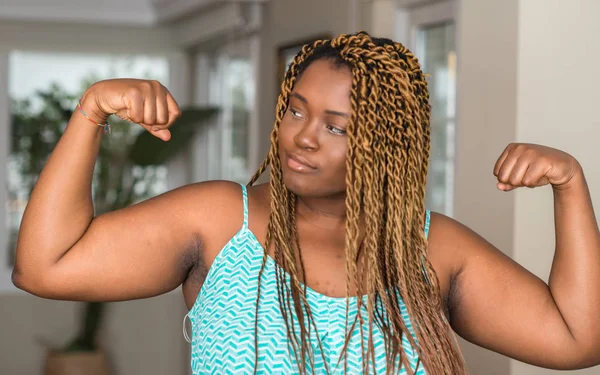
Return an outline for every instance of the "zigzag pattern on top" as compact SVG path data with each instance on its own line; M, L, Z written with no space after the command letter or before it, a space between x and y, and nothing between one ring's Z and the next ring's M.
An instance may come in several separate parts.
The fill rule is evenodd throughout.
M258 288L258 276L265 250L248 227L247 189L242 185L244 208L244 224L238 233L224 246L212 265L194 305L187 315L192 323L192 353L191 364L194 375L215 374L253 374L255 362L255 310ZM258 320L258 374L298 374L295 357L290 351L285 323L279 307L276 278L277 263L268 256L262 280ZM344 374L343 361L339 361L344 342L346 327L346 298L335 298L326 296L307 287L307 296L322 345L322 351L318 344L316 333L312 328L310 340L314 355L314 368L310 369L313 374L325 374L327 367L331 375ZM352 333L347 352L347 374L362 374L362 356L360 332L357 326ZM385 374L386 360L383 333L374 324L375 366L378 374ZM413 370L418 375L426 374L416 352L407 338L403 337L403 348ZM401 314L413 338L414 332L406 307L400 297ZM350 297L349 302L349 322L353 322L357 314L357 297ZM368 322L364 322L364 338L366 343L368 332ZM427 212L426 223L426 234L429 226L429 212ZM299 322L295 320L296 330L299 336ZM403 366L398 374L407 374Z

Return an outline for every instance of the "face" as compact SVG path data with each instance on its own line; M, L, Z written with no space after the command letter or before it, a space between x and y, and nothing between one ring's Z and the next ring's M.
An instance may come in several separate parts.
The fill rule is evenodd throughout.
M308 67L296 82L289 99L289 105L280 125L279 136L279 155L281 162L284 183L289 190L302 197L327 197L345 194L346 154L348 148L346 131L350 118L351 105L350 100L352 77L350 70L346 67L336 68L329 60L317 60Z

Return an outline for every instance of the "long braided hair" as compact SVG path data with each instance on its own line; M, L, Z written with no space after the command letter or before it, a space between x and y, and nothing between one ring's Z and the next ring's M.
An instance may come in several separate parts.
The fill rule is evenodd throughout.
M423 230L425 223L425 191L430 142L430 106L426 80L417 60L406 47L387 39L373 38L365 32L350 35L343 34L331 40L320 40L304 46L294 59L286 73L277 104L275 125L271 135L271 146L267 157L250 181L251 186L270 166L270 214L266 238L266 249L273 248L275 261L282 267L277 269L277 285L280 308L286 324L290 348L302 375L315 366L309 338L311 329L316 329L302 280L306 280L296 227L296 196L286 188L283 182L278 146L278 131L295 83L310 64L318 59L327 59L339 67L346 66L352 72L351 115L347 129L348 147L346 162L346 288L348 296L352 279L357 286L359 296L367 295L367 317L363 316L364 301L358 297L358 315L350 327L341 356L346 367L346 352L351 332L358 326L361 338L363 373L376 372L372 325L377 324L384 334L387 366L386 374L396 373L401 363L409 374L413 373L402 349L402 338L406 337L416 350L427 372L431 374L466 374L464 362L448 323L443 315L438 279L427 257L427 241ZM402 298L410 315L417 343L413 338L402 317L398 296ZM267 259L266 250L260 272L256 314L260 298L260 281ZM361 280L357 271L359 255L363 256ZM365 226L364 238L360 238L359 221ZM365 320L368 327L366 344L363 335ZM299 323L300 333L296 332L294 318ZM346 324L348 328L348 305L347 299Z

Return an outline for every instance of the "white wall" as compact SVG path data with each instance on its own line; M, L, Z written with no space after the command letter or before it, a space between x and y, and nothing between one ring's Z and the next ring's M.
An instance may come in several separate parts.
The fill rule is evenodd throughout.
M494 164L506 145L515 139L517 68L518 0L490 1L462 0L459 7L457 45L458 65L456 174L455 179L455 207L454 218L470 227L508 255L512 256L514 196L500 193L496 188L492 172ZM476 374L509 375L509 362L507 358L462 341L463 350L471 373Z
M7 49L29 49L47 51L88 51L92 52L105 51L116 53L144 53L149 54L153 53L178 52L179 48L172 38L172 33L166 28L137 27L127 26L85 25L69 23L60 23L0 20L0 48Z
M517 104L517 141L539 143L564 150L575 156L583 166L596 211L596 217L600 220L600 170L597 165L600 160L600 120L598 114L598 105L600 82L600 43L596 40L600 34L600 2L593 0L550 1L546 0L520 0L519 6L518 81ZM520 190L516 192L514 224L514 257L518 262L547 282L554 251L553 198L551 188L537 190ZM536 375L562 373L532 367L513 361L511 365L511 375ZM600 374L600 366L572 374Z
M492 167L507 143L514 141L540 143L568 151L578 158L584 167L598 216L600 204L600 171L595 164L600 158L597 146L600 132L596 103L600 81L600 45L595 41L600 32L597 17L600 12L600 3L594 0L551 1L545 0L507 0L501 1L461 0L460 5L458 43L459 68L456 197L456 218L472 228L518 262L545 280L548 276L554 251L553 203L551 189L520 190L507 194L496 190ZM526 365L465 344L465 353L472 374L525 375L552 374L557 372ZM586 370L560 373L599 374L600 367Z
M92 0L0 0L0 19L25 19L35 21L71 21L80 23L141 25L153 23L156 17L152 4L146 0L130 0L126 1L116 0L105 0L100 2Z

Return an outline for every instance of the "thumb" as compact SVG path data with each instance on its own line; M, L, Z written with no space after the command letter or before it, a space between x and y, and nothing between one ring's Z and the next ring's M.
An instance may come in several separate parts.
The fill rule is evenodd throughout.
M508 191L507 192L515 189L516 187L512 185L500 182L497 183L497 187L499 190L506 191Z
M171 138L171 132L167 129L162 129L160 130L149 130L151 134L160 139L164 141L169 141Z

